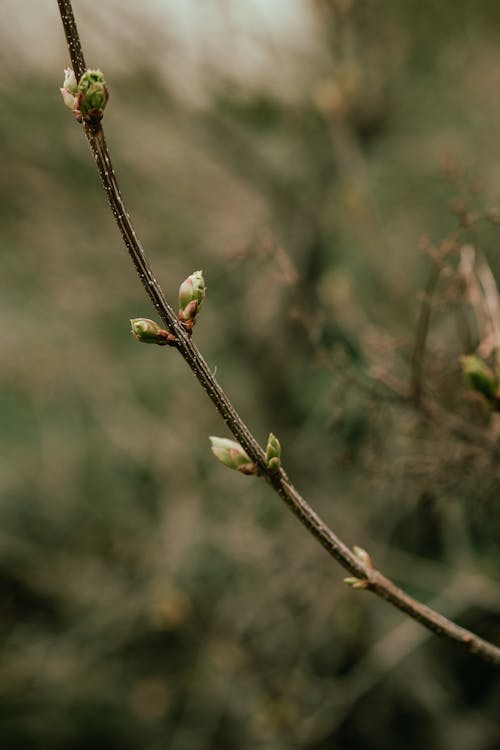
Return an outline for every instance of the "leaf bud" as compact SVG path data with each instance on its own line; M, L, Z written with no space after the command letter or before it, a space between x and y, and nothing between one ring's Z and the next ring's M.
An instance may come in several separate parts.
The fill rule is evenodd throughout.
M354 554L359 561L368 568L374 569L374 566L372 560L368 552L364 549L356 545L352 547Z
M65 106L72 110L74 109L77 91L78 88L76 78L74 72L71 68L66 68L64 72L65 76L62 89L60 88L61 93Z
M101 70L86 70L81 77L74 92L73 113L79 122L85 121L91 124L97 124L102 118L105 107L109 97L109 93ZM66 106L71 106L71 101L69 96L73 94L74 83L70 75L66 75L65 84L67 79L70 88L64 88L65 95L61 89Z
M252 475L257 473L257 466L249 457L239 443L230 439L210 436L211 446L211 450L218 460L230 469L236 470L244 474Z
M191 330L196 321L196 317L205 297L206 289L202 271L200 270L194 272L183 281L179 289L179 319L187 330Z
M266 450L266 464L269 471L273 474L279 472L281 465L281 446L279 441L273 433L270 433L268 439Z
M348 577L344 579L344 583L354 589L366 589L370 586L368 580L364 579L359 579L355 577Z
M169 333L163 329L155 322L149 319L144 318L130 319L131 327L131 332L139 342L144 343L153 343L159 345L165 345L168 343Z

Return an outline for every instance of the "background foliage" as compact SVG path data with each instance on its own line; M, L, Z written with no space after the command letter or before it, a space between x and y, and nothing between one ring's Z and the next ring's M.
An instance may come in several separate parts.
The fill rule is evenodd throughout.
M89 65L104 65L111 91L106 130L123 191L155 271L172 302L183 277L202 267L209 289L195 337L221 382L262 441L271 429L282 439L285 463L297 485L345 540L368 548L379 566L420 597L498 644L500 637L498 421L462 383L458 357L483 345L487 336L460 271L464 245L483 255L498 278L496 211L500 193L498 150L500 51L500 8L496 2L320 0L289 6L304 19L303 35L272 37L264 16L250 34L238 9L245 4L208 3L213 24L192 58L159 8L74 2ZM222 423L182 361L170 350L138 346L129 335L128 318L152 314L122 249L81 131L64 109L58 91L67 57L54 6L38 31L45 64L35 68L28 26L17 29L18 4L4 3L0 193L2 263L0 405L0 737L5 748L76 748L200 750L232 748L492 750L500 745L498 680L492 668L459 653L371 597L345 589L340 571L260 482L225 471L209 453L207 435L225 434ZM433 304L427 354L422 358L424 393L434 410L430 416L403 397L412 378L411 359L421 295L439 248L446 254ZM457 218L473 222L457 232Z

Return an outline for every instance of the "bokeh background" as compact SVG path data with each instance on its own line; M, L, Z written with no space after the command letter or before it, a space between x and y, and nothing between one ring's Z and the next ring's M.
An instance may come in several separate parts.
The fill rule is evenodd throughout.
M366 547L383 570L413 594L500 644L498 417L463 383L459 357L477 350L490 357L497 343L494 308L499 261L500 148L500 6L497 1L231 0L74 1L88 65L104 69L111 93L104 126L128 208L167 297L175 304L178 285L192 270L203 268L209 292L194 336L224 388L262 442L271 429L281 438L287 471L312 504L348 543ZM229 472L210 455L208 434L227 435L224 424L175 351L138 345L129 334L129 317L153 315L113 226L83 134L63 105L58 91L68 59L55 2L0 3L0 235L1 239L0 490L0 746L13 750L105 748L109 750L336 750L494 750L500 746L498 672L431 635L382 602L342 584L344 574L261 482ZM427 305L431 314L426 346L414 356L419 317ZM419 383L421 404L409 395Z

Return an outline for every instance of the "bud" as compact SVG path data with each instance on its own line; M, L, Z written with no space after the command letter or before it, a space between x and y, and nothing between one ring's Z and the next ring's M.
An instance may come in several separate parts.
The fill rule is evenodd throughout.
M170 334L165 330L160 328L159 324L149 319L139 318L130 320L131 326L131 331L135 338L142 343L152 343L160 345L166 345L169 341Z
M363 563L367 567L373 569L374 567L372 560L368 552L359 546L355 545L353 549L354 554L359 561Z
M197 314L204 300L206 289L202 271L200 270L193 273L184 280L180 286L179 291L179 312L178 316L180 321L187 330L191 330L195 323Z
M64 103L69 109L73 110L75 105L77 90L77 83L75 75L71 68L66 68L64 72L65 76L63 86L60 90Z
M78 86L75 74L72 68L66 68L64 72L65 74L65 78L63 84L63 88L74 95L76 94Z
M273 433L270 433L268 439L266 450L266 464L269 471L274 474L280 470L281 466L281 446L279 441Z
M499 384L498 380L491 368L477 355L467 355L461 357L462 370L467 381L472 389L482 394L488 401L493 402L497 400L497 395Z
M218 460L230 469L236 470L244 474L257 474L257 466L248 456L239 443L230 439L211 436L210 438L212 451Z
M360 579L353 577L344 578L344 583L354 589L365 589L369 587L369 582L365 579Z
M102 119L103 114L109 95L103 75L100 70L87 70L82 76L78 84L74 103L73 112L80 123L83 120L94 125Z

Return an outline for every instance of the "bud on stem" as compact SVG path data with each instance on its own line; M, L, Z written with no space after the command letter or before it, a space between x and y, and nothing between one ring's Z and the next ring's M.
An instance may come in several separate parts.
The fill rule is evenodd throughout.
M183 281L179 289L179 311L178 316L179 320L187 331L190 332L195 324L197 315L205 297L206 289L202 271L200 270L194 272Z
M363 563L367 568L373 569L374 567L373 562L368 552L364 549L356 545L353 548L354 554L359 561Z
M266 464L269 471L274 474L279 472L281 465L281 446L279 441L273 433L270 433L268 439L266 450Z
M73 110L75 105L75 100L78 88L75 74L71 68L66 68L64 72L65 76L63 86L60 90L63 98L64 103L69 109Z
M244 474L253 475L257 474L257 466L248 456L239 443L230 439L211 436L210 438L212 451L218 460L230 469L236 470Z
M344 578L344 583L354 589L367 589L370 585L368 580L364 579L360 579L353 577Z
M109 93L102 72L98 70L86 70L78 83L72 69L68 68L65 71L65 76L61 92L65 105L72 110L76 118L80 123L84 120L90 124L96 125L102 118L105 107L109 97Z
M130 319L131 327L131 332L135 337L136 339L142 343L156 344L162 346L168 344L172 338L168 331L161 329L157 323L149 319L144 318Z

